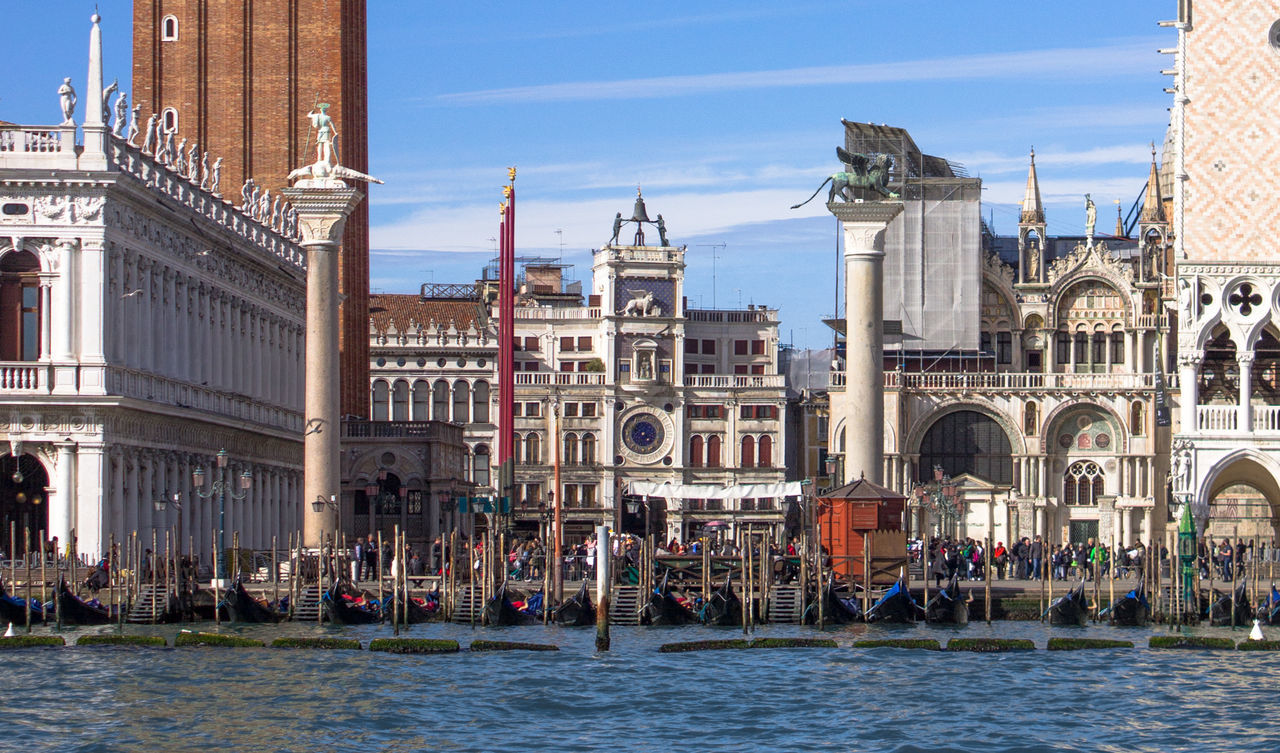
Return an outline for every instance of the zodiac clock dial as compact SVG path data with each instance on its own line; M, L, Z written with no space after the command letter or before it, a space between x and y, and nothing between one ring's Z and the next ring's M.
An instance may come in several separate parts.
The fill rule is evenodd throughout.
M624 423L622 429L622 438L624 443L631 451L641 455L651 454L661 447L664 437L664 429L661 421L651 413L638 413L628 418Z

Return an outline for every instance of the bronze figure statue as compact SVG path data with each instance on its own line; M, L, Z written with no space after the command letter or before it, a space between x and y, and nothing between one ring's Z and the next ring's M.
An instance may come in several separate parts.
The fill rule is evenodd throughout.
M837 197L847 202L859 198L852 193L856 190L873 191L885 198L898 198L899 194L891 191L886 187L892 158L886 154L867 155L849 152L838 146L836 152L841 162L849 166L851 171L838 172L828 177L807 200L791 207L792 210L803 206L813 199L828 182L831 184L828 197L828 203L834 202Z

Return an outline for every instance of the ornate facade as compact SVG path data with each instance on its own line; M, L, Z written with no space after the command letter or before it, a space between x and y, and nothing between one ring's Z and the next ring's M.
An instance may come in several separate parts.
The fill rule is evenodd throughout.
M239 530L245 547L267 547L296 528L301 472L301 409L304 275L302 250L292 241L203 188L197 172L177 169L110 132L102 109L90 102L82 130L71 120L59 126L0 127L0 413L3 417L0 506L4 519L68 542L74 531L81 554L96 555L135 530L149 541L152 529L172 531L207 556L216 524L217 501L193 494L192 470L213 467L215 453L225 448L231 457L230 474L253 474L244 500L227 500L227 531ZM101 50L90 44L100 80L89 79L90 92L101 86ZM155 512L156 500L167 500L162 512Z
M558 499L572 536L602 522L642 531L647 512L650 526L670 538L692 535L707 521L782 522L782 495L776 487L761 491L762 497L732 500L631 495L632 482L684 485L691 496L699 485L779 484L785 478L785 393L778 367L777 312L758 305L741 311L688 309L684 291L684 247L646 245L641 234L631 246L614 242L594 252L592 283L584 302L579 283L565 283L562 266L546 261L526 262L516 304L515 373L516 488L510 490L516 523L534 526ZM424 286L423 295L373 295L370 337L372 418L376 421L446 420L462 425L469 454L470 480L481 489L496 484L497 307L485 296L497 286L491 279L474 286Z

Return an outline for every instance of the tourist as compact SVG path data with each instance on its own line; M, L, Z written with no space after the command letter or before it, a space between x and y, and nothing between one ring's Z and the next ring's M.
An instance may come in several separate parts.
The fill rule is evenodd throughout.
M1002 542L998 542L992 552L992 559L996 569L998 580L1005 580L1005 569L1009 558L1009 554Z
M1030 571L1030 578L1039 580L1042 576L1045 548L1041 535L1036 535L1033 540L1028 544L1028 563Z
M357 537L353 551L353 557L350 564L352 582L358 582L360 578L365 546L364 537Z
M1028 557L1028 541L1026 537L1022 537L1013 544L1012 551L1015 564L1015 577L1019 579L1027 579L1029 570Z

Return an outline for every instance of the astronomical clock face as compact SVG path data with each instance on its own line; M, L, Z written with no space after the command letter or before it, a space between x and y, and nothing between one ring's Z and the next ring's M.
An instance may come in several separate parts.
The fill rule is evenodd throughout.
M664 413L647 408L638 408L624 415L622 419L620 431L623 455L635 462L644 463L652 462L670 452L672 438L672 421Z

